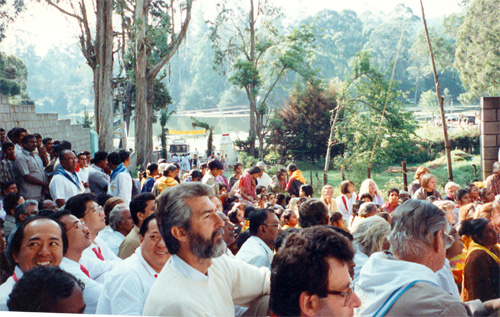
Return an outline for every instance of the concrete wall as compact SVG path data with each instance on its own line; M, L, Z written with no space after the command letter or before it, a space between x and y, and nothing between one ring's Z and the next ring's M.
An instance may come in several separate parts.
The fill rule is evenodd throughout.
M58 120L58 114L52 113L35 113L35 105L10 105L5 98L0 98L0 126L7 131L17 126L25 128L30 133L39 133L44 137L50 137L56 140L66 140L72 143L72 148L75 152L90 151L90 129L84 128L79 124L72 124L69 119Z
M500 145L500 97L481 97L481 136L480 140L481 152L481 166L483 179L491 175L493 162L497 162Z

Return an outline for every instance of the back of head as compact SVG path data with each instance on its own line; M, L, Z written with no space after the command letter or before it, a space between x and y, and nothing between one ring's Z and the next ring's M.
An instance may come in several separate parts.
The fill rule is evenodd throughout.
M107 152L103 151L97 151L94 155L94 164L96 164L96 165L103 161L105 161L108 155Z
M156 201L157 205L156 211L158 227L168 250L170 254L176 254L180 247L179 241L171 234L171 230L174 226L188 230L190 229L192 212L191 208L187 205L186 200L192 198L206 196L208 197L210 193L210 189L207 185L197 182L187 182L165 189L158 197Z
M288 171L293 172L299 169L298 168L295 164L294 164L292 163L288 165L287 168Z
M341 194L342 194L346 195L345 194L349 193L349 192L348 188L350 183L352 183L348 180L345 180L340 183L340 190Z
M123 211L128 210L129 210L128 206L125 204L117 204L112 210L109 215L109 224L112 230L117 231L118 231L118 222L122 221L123 219Z
M148 163L147 169L150 175L154 173L154 172L158 170L158 164L154 163L150 163L149 165Z
M221 170L225 168L224 167L222 163L217 159L213 159L209 161L208 166L208 167L210 170L217 169Z
M430 170L424 166L419 166L416 171L415 174L414 179L418 180L423 174L430 173Z
M326 205L319 199L309 199L301 204L299 210L299 222L301 227L304 228L320 225L328 224L328 209Z
M145 213L145 209L147 206L148 201L155 200L156 197L151 193L142 193L135 196L133 198L130 203L130 210L131 216L135 225L138 226L139 224L139 220L137 214L140 213Z
M130 156L130 153L129 152L125 150L121 150L119 153L120 157L122 163L126 161Z
M300 190L301 190L305 193L306 197L312 197L313 195L313 189L312 185L307 184L303 184L302 186L301 184Z
M488 223L490 223L489 219L483 218L477 218L475 219L465 220L460 223L460 226L458 232L460 236L464 235L472 238L474 242L480 244L480 243L477 238L481 236Z
M70 297L77 286L82 292L85 286L82 282L69 273L64 271L58 267L48 266L37 266L24 274L22 278L16 283L10 295L7 304L10 311L37 312L61 312L58 303L61 299L66 299ZM83 313L84 306L77 308L83 311L64 311L67 313Z
M288 236L285 242L274 257L272 264L270 306L271 310L279 316L300 316L301 312L299 304L299 298L302 292L306 292L311 295L315 294L322 298L326 297L328 293L328 277L330 269L328 259L334 258L344 264L352 261L354 254L349 241L337 232L327 227L321 226L303 229Z
M117 166L121 164L122 163L120 154L116 152L111 152L107 157L108 162L112 165L115 166Z
M386 237L390 234L391 230L391 226L386 220L381 217L372 217L365 219L363 219L357 227L353 234L354 238L354 241L358 246L361 252L368 256L376 252L382 251L384 242Z
M444 212L432 204L426 201L409 199L402 204L392 213L392 230L388 238L395 255L399 256L402 259L412 259L425 256L426 247L431 246L436 233L441 230L448 232L449 225Z
M6 195L3 200L4 210L6 211L7 215L11 215L14 216L13 211L16 207L21 196L19 193L11 193L7 195Z

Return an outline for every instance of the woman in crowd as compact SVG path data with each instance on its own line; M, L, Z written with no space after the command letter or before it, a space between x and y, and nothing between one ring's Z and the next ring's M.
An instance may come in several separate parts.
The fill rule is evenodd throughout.
M485 204L477 207L474 216L474 218L485 218L491 221L495 229L499 234L500 232L500 205L496 203L487 203Z
M392 214L392 213L399 205L399 190L396 188L392 188L388 190L388 199L387 203L383 204L382 209L385 212Z
M239 180L242 175L243 168L241 163L235 163L233 166L233 175L230 177L229 182L229 187L228 185L229 190L233 187L235 183Z
M460 208L471 203L472 203L469 192L465 189L460 189L456 191L455 196L455 200L457 204L457 207Z
M410 197L414 197L413 196L417 190L421 187L421 178L426 174L430 173L429 169L423 166L419 166L421 167L418 167L415 173L414 179L416 179L411 183L409 184L408 189L408 190Z
M244 215L244 209L243 209L239 207L244 205L239 204L229 211L228 216L230 222L234 224L236 229L235 230L237 236L241 231L244 225L245 220Z
M311 185L307 184L302 184L299 191L299 197L312 198L313 194L313 188Z
M469 192L472 202L482 202L481 200L479 188L473 183L470 183L464 188Z
M480 190L480 196L483 203L490 203L495 201L495 195L494 197L492 190L487 187L485 187Z
M265 204L268 202L268 198L267 194L263 193L256 195L256 199L254 205L257 208L261 208L259 209L265 208Z
M158 179L157 179L151 192L157 196L164 190L169 187L175 186L179 184L175 178L177 175L177 166L174 164L167 165L169 164L162 163L159 167L160 175L163 175Z
M365 179L360 186L359 195L365 194L363 193L368 193L370 194L372 198L372 202L373 202L378 205L382 206L384 203L381 192L375 182L371 179Z
M389 249L389 243L386 237L388 236L391 231L391 225L381 217L371 217L361 221L356 229L353 233L355 250L354 261L356 265L354 269L355 274L353 280L354 284L359 278L360 272L363 266L369 258L371 254Z
M260 168L256 166L245 172L239 181L238 190L238 194L242 197L241 202L247 205L253 205L256 197L256 193L255 189L256 187L257 179L262 171Z
M424 200L426 200L428 196L433 196L441 200L442 198L440 194L436 189L436 178L434 175L430 174L425 174L425 175L421 177L421 188L417 190L413 196L413 199Z
M459 234L470 237L472 241L468 249L465 263L464 272L462 294L462 300L467 301L479 299L483 302L492 299L500 298L500 250L497 245L498 241L498 235L492 223L488 219L482 218L478 218L461 222Z
M298 169L296 165L292 163L288 165L287 169L288 173L290 176L290 178L286 187L286 191L292 196L299 197L299 193L300 187L301 186L306 183L306 181L302 174L302 172Z
M326 204L328 208L329 214L331 214L336 211L337 211L337 206L335 201L333 197L334 191L333 187L330 185L324 185L322 189L321 196L321 200Z
M454 203L448 200L443 200L439 201L435 201L433 204L439 208L441 210L445 212L447 220L449 221L450 225L454 225L457 221L455 213L454 214L455 205Z
M373 202L373 198L371 194L368 193L364 193L359 195L359 199L365 202Z
M351 218L352 208L353 203L358 200L358 196L355 192L355 187L353 181L346 180L340 183L340 190L341 194L336 198L337 210L343 214L344 222L346 223L350 223L349 220Z
M448 200L454 202L455 200L455 195L456 191L460 189L461 187L457 184L455 182L449 181L445 186L446 197L443 199Z
M276 193L284 193L287 185L287 178L288 174L285 168L279 168L276 173L277 174L273 177L273 181L269 186L270 190Z
M298 223L298 215L296 211L290 209L286 209L282 214L281 217L281 221L283 225L282 230L286 230L288 228L293 228L297 227Z
M336 212L331 213L330 217L329 218L329 223L330 225L344 229L345 229L345 226L342 215L340 212L334 211Z

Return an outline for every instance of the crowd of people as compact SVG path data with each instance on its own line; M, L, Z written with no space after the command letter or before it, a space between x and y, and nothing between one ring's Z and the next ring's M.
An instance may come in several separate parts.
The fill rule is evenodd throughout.
M392 187L384 194L373 179L364 180L357 191L354 183L348 180L340 182L337 198L333 186L325 185L318 196L295 163L279 168L270 176L265 162L260 162L246 169L239 163L232 164L233 173L227 178L228 160L211 157L207 163L196 162L193 169L187 155L170 163L163 159L149 164L135 181L129 171L130 153L126 151L107 153L103 151L74 153L69 142L43 138L22 128L15 128L7 132L0 128L0 180L1 184L0 243L0 310L121 315L293 316L362 315L376 316L389 315L488 315L497 312L500 306L500 249L498 243L500 228L500 161L493 165L493 174L483 182L470 183L463 187L448 181L442 194L437 189L437 180L426 167L419 167L407 191Z

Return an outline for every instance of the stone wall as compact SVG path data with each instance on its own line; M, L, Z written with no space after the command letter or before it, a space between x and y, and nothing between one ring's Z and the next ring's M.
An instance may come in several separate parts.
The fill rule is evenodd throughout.
M480 141L481 149L481 166L483 179L491 175L493 163L499 159L500 137L500 97L481 97L481 137Z
M56 140L66 140L72 143L72 148L75 152L90 151L90 129L84 128L79 124L71 124L71 120L67 119L58 120L58 114L52 113L35 113L35 105L11 105L7 103L6 99L3 95L0 99L0 126L7 131L17 126L25 128L30 133L38 133L45 137L50 137Z

